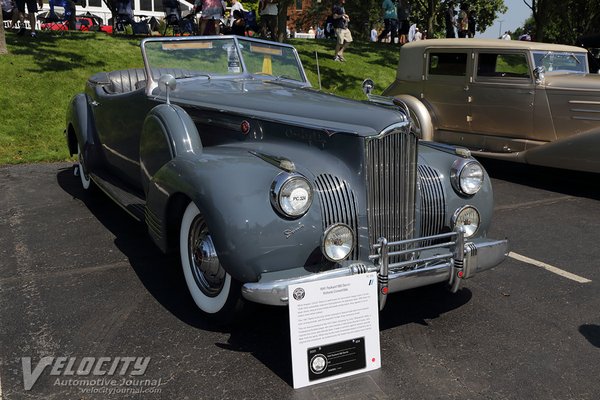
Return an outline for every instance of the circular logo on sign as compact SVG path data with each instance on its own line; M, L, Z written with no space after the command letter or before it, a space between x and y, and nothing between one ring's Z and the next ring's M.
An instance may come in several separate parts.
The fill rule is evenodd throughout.
M327 358L322 354L317 354L311 359L310 366L311 371L316 374L320 374L323 373L327 365Z
M301 300L304 298L305 294L305 290L301 288L296 288L293 292L293 296L295 300Z

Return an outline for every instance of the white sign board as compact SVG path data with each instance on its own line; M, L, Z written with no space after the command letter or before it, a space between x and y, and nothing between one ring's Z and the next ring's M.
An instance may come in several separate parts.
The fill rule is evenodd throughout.
M367 273L288 286L293 382L294 389L380 368L379 313L377 293L377 277L375 273Z

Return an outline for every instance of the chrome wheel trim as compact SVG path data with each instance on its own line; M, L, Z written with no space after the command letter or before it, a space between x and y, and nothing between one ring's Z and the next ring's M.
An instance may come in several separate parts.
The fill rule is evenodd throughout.
M182 217L179 240L180 244L180 258L184 275L189 292L198 308L208 314L217 314L225 309L230 297L236 294L231 292L232 288L232 277L219 265L219 270L223 270L224 276L222 285L217 289L215 282L220 282L218 275L208 276L216 280L203 280L203 271L210 271L209 265L215 266L211 263L202 266L202 263L198 264L194 257L207 255L210 262L218 260L212 244L205 221L196 205L192 201L187 207ZM197 247L191 247L190 243L196 243ZM192 251L196 248L199 251Z
M192 273L198 287L204 294L210 297L215 297L220 293L224 286L226 273L220 264L212 240L205 222L201 215L197 215L192 222L188 236L188 257L190 264Z

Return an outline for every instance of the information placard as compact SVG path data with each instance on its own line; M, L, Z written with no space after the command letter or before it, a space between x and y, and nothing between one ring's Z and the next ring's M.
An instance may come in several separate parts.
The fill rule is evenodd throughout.
M377 294L377 273L367 273L288 286L293 381L294 389L380 368L379 314Z

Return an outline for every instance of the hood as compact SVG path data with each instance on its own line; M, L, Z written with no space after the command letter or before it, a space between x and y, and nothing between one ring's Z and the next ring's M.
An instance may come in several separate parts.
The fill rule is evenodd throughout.
M556 73L558 74L547 73L545 77L545 84L546 88L551 89L584 90L600 92L600 74L590 74L574 73L568 74Z
M341 132L364 136L373 136L393 124L405 121L404 114L398 110L374 105L365 101L358 101L320 92L314 89L277 81L251 79L233 80L218 80L195 79L188 81L178 82L178 86L171 94L172 102L183 106L190 105L243 115L254 118L270 120L287 124L325 130L330 134Z

